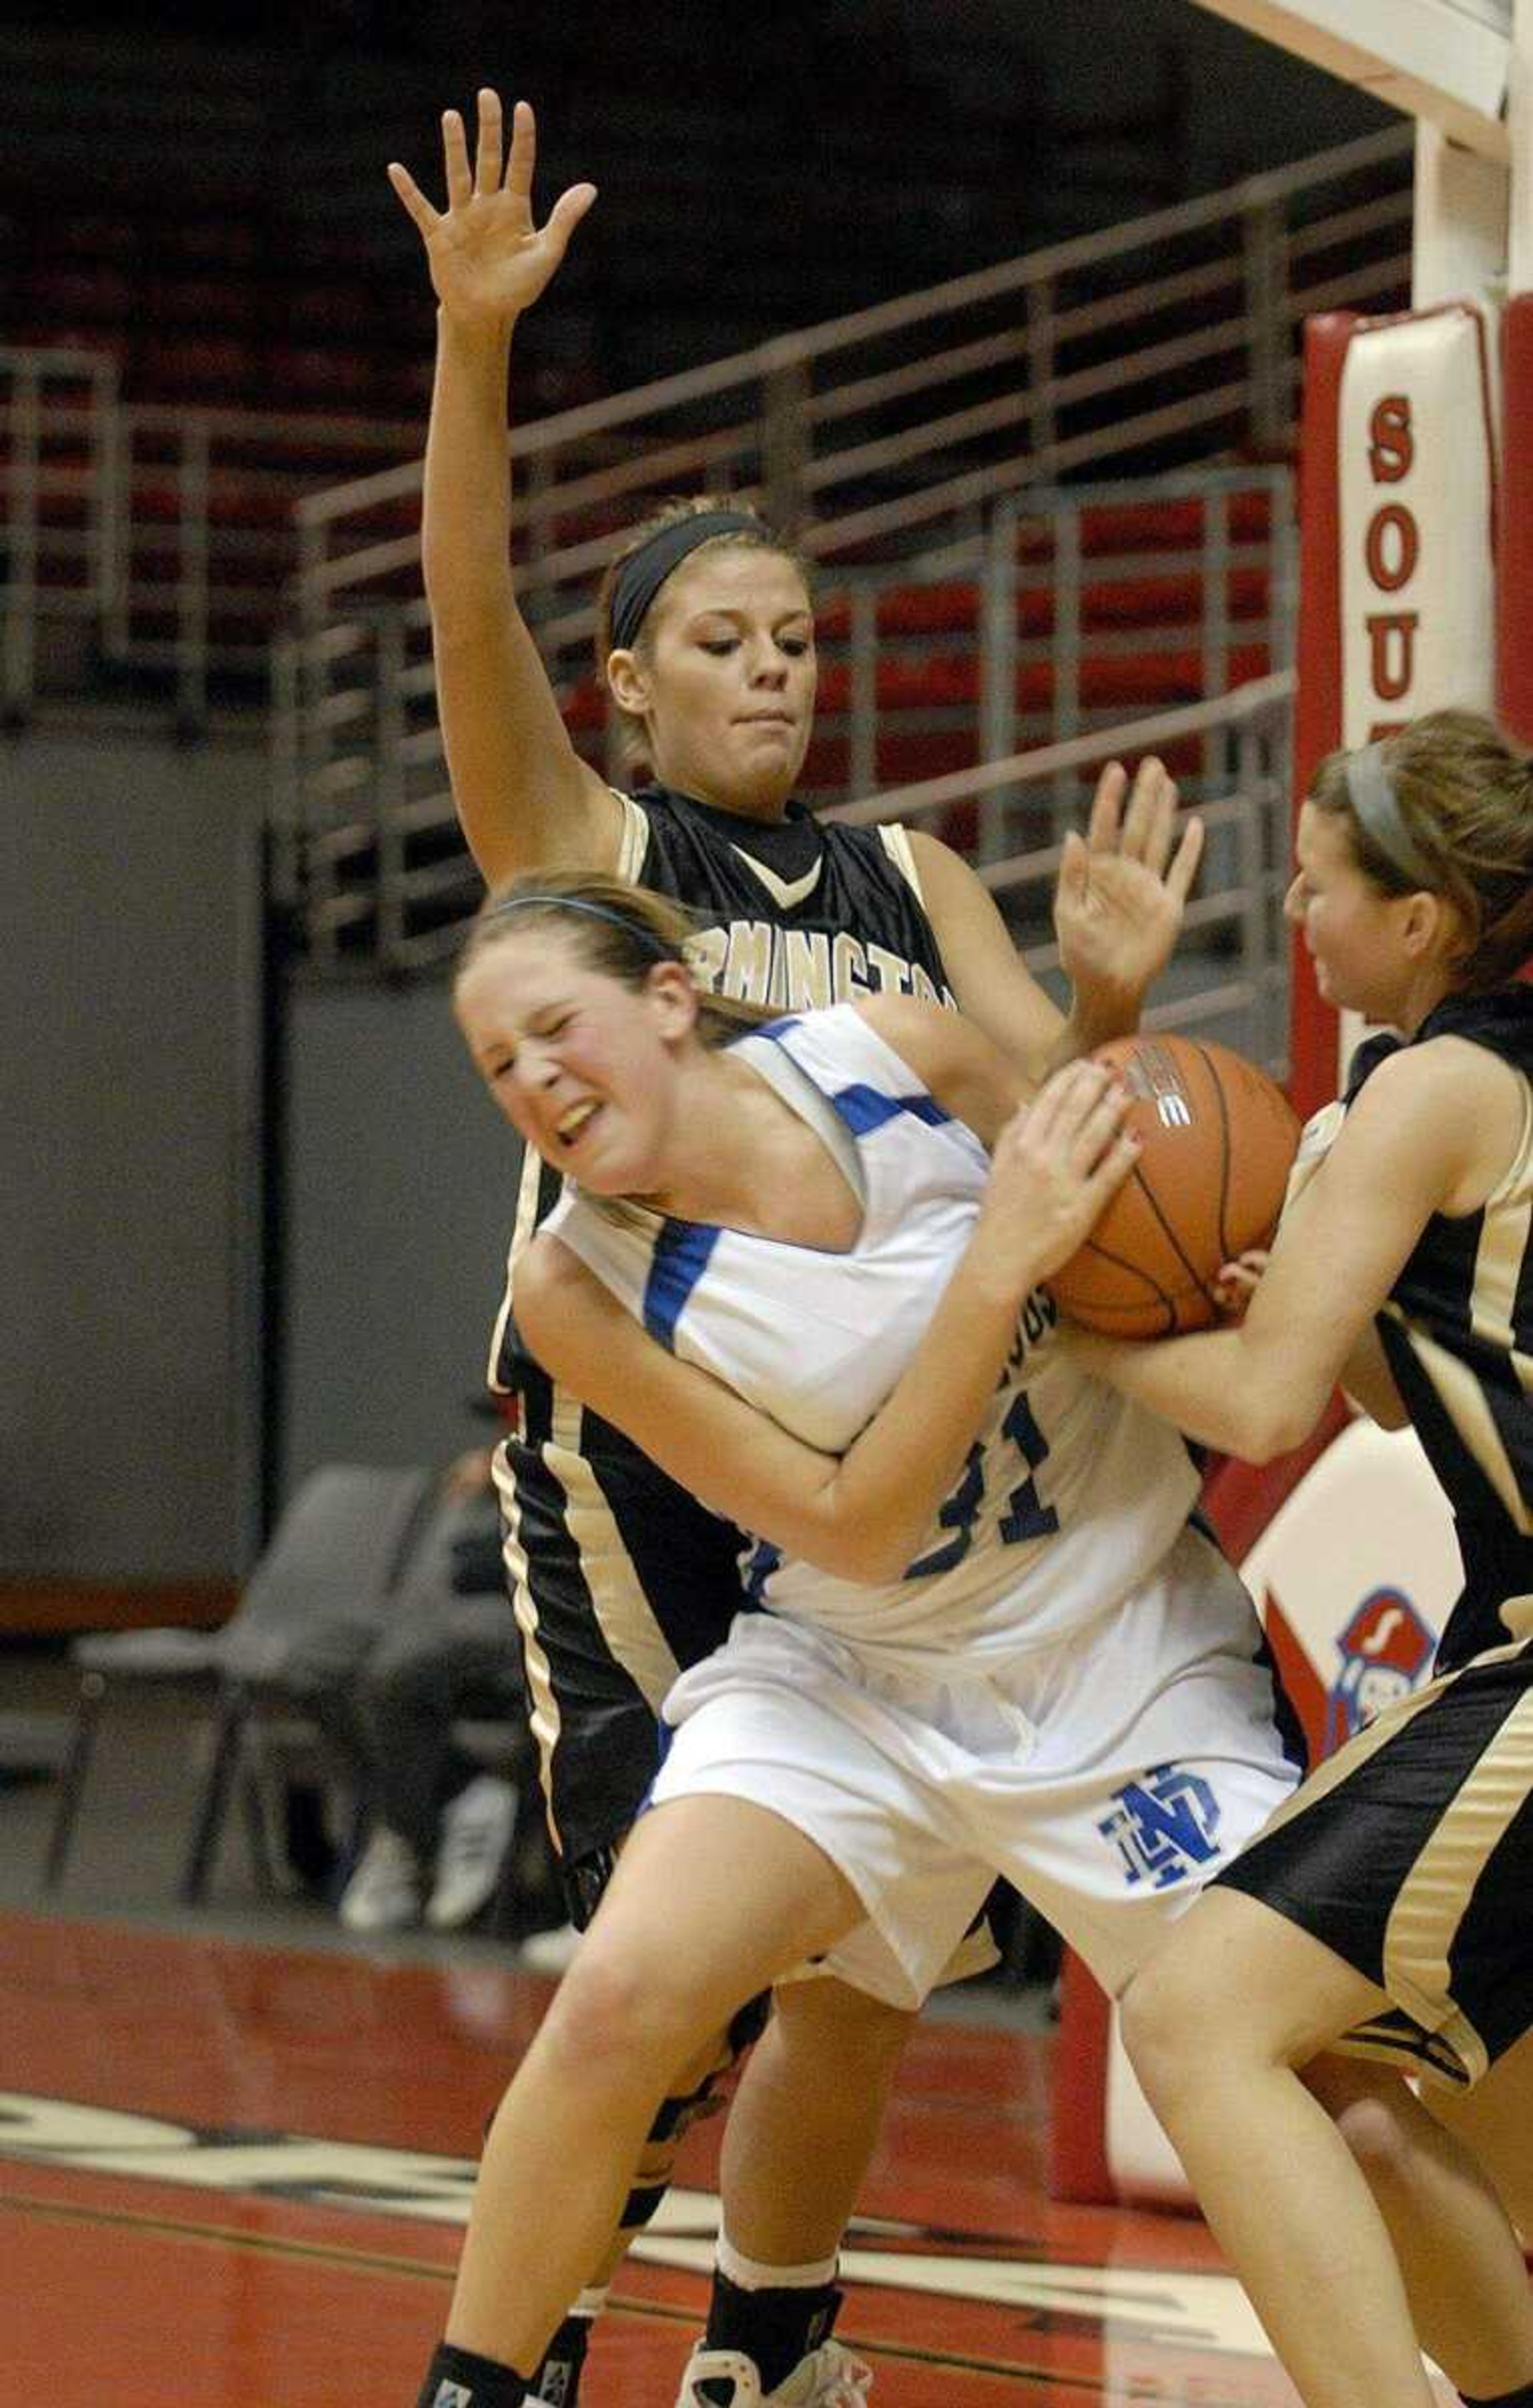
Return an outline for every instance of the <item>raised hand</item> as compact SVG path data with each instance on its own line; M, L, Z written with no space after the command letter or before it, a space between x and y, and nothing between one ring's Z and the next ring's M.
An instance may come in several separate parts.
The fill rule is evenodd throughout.
M387 171L393 187L423 237L435 291L445 313L468 327L504 328L537 299L561 264L571 235L597 195L592 183L575 184L559 196L541 229L534 224L531 198L536 155L536 125L531 105L519 101L514 108L509 151L503 156L502 108L498 93L485 87L478 94L477 150L471 172L464 121L456 110L447 110L442 119L447 208L438 213L402 165L391 162Z
M1178 788L1158 760L1149 756L1140 763L1131 788L1123 766L1110 763L1098 781L1085 837L1072 830L1065 839L1054 899L1054 924L1064 968L1089 1019L1098 998L1104 1013L1121 1019L1124 1000L1140 998L1166 965L1180 935L1183 908L1201 857L1205 830L1196 815L1188 820L1174 849Z

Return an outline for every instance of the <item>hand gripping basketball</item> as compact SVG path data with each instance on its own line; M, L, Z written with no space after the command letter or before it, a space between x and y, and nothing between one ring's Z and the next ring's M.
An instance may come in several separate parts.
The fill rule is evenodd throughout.
M1104 1044L1091 1058L1113 1068L1131 1093L1128 1125L1141 1139L1138 1160L1081 1247L1046 1283L1064 1312L1088 1329L1125 1339L1164 1337L1208 1326L1220 1316L1216 1286L1221 1267L1247 1252L1271 1243L1300 1126L1281 1090L1256 1066L1216 1043L1176 1036L1142 1034Z

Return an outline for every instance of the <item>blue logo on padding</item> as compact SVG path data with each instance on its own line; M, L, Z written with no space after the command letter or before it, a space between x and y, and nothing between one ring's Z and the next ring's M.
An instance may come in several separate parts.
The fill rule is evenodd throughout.
M1096 1826L1123 1860L1129 1887L1147 1883L1157 1889L1171 1885L1208 1864L1216 1855L1220 1808L1211 1787L1202 1777L1172 1763L1151 1769L1142 1782L1131 1782L1114 1793L1115 1811Z

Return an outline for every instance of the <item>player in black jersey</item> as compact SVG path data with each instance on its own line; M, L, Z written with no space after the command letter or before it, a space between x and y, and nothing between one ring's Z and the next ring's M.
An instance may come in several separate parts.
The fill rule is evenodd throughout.
M1033 1076L1136 1023L1142 996L1172 949L1202 841L1197 822L1175 833L1175 788L1157 762L1103 775L1087 835L1066 839L1055 920L1074 1000L1067 1022L1024 969L986 888L960 859L926 834L818 823L792 796L809 740L815 689L814 620L802 566L755 515L726 501L681 505L638 532L608 573L597 652L631 757L650 781L622 795L578 758L514 596L505 385L512 326L552 276L595 190L573 186L537 228L531 210L534 121L520 104L508 153L498 99L480 93L474 159L456 113L444 118L447 208L438 214L400 165L389 175L423 236L440 309L425 481L423 547L442 724L455 802L488 883L537 867L609 869L690 904L700 917L700 968L726 991L795 1008L887 987L946 999L970 1015ZM578 1922L590 1912L657 1764L656 1708L680 1670L717 1646L742 1600L737 1534L661 1477L628 1442L542 1376L502 1310L491 1376L523 1399L523 1433L501 1464L511 1587L546 1796ZM788 1986L733 2101L724 2159L725 2225L705 2351L694 2360L682 2397L695 2399L710 2352L743 2353L760 2374L756 2392L724 2392L739 2408L758 2398L824 2408L851 2396L843 2356L830 2339L837 2246L873 2142L909 2019L829 1980ZM663 2194L681 2131L742 2045L738 2032L680 2075L635 2180L623 2233L642 2223ZM540 2396L573 2401L588 2329L623 2234L540 2371ZM512 1240L513 1260L557 1187L530 1157Z
M1320 1769L1210 1891L1128 1990L1124 2028L1132 2056L1205 2208L1310 2408L1429 2407L1415 2334L1471 2400L1533 2404L1533 2299L1503 2204L1533 2233L1533 987L1516 981L1533 951L1533 766L1485 719L1445 710L1324 765L1301 810L1289 915L1303 931L1323 996L1395 1032L1360 1049L1346 1097L1312 1123L1278 1240L1240 1326L1144 1348L1081 1341L1094 1369L1209 1444L1261 1462L1306 1438L1338 1380L1385 1426L1412 1423L1455 1516L1466 1584L1447 1621L1430 1685L1388 1708ZM1398 2080L1365 2077L1350 2128L1391 2227L1298 2074L1331 2048L1422 2071L1426 2098L1484 2084L1479 2115L1440 2119L1473 2135L1475 2155L1454 2146ZM1312 2077L1324 2097L1343 2069Z

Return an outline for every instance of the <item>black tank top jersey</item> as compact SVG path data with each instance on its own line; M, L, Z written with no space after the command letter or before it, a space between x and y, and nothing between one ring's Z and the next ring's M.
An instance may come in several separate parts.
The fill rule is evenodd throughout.
M1454 1670L1486 1649L1533 1635L1533 987L1514 986L1484 997L1448 997L1423 1023L1414 1043L1449 1034L1487 1047L1520 1074L1526 1089L1521 1147L1510 1173L1481 1211L1456 1218L1433 1215L1397 1280L1377 1324L1393 1376L1455 1517L1467 1584L1444 1631L1437 1660L1440 1670ZM1372 1039L1356 1058L1348 1102L1395 1043Z
M675 898L699 916L694 968L709 988L793 1012L885 991L912 994L956 1008L933 931L922 906L908 838L901 826L858 827L820 821L801 803L790 802L783 821L764 825L652 785L623 799L626 823L619 865L623 877ZM547 1436L546 1381L519 1344L509 1309L509 1274L523 1247L559 1197L562 1175L528 1154L508 1268L508 1286L490 1356L491 1385L522 1394L525 1432L534 1442Z

